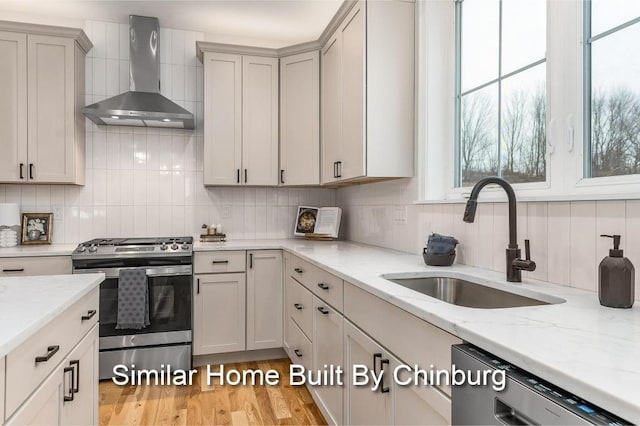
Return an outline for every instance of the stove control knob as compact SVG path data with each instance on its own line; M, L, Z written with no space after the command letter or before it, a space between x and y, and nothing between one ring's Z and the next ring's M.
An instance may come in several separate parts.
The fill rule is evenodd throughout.
M179 247L178 244L174 242L171 247L172 250L178 250Z
M86 251L86 247L82 245L79 245L77 249L78 252L80 253L84 253Z
M160 247L161 250L166 251L168 247L167 246L165 243L162 243L162 245Z
M185 243L180 247L184 250L188 250L189 249L189 245L186 243Z
M93 245L89 247L89 251L90 253L94 253L97 252L98 249L97 246Z

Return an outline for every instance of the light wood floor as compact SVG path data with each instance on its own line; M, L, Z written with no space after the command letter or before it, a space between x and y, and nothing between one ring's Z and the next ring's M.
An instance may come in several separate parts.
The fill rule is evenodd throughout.
M289 359L273 360L272 361L225 364L225 370L235 369L242 371L246 369L274 369L280 372L280 384L276 386L245 386L239 385L235 386L214 384L208 388L205 374L200 369L191 386L117 386L111 380L100 382L100 425L233 425L256 424L279 425L326 425L325 421L305 386L289 386Z

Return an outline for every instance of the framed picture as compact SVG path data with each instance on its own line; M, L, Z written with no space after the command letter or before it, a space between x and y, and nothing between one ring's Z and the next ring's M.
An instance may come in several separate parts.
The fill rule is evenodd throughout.
M318 212L318 208L314 207L303 206L299 206L298 208L294 230L294 236L303 236L308 233L313 233L316 225L317 216Z
M22 213L22 233L21 244L26 245L51 244L52 229L53 223L53 213Z

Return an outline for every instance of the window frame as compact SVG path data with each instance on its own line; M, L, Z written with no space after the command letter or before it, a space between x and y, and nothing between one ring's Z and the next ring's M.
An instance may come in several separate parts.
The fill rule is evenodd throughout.
M547 118L546 181L512 184L520 201L562 201L618 199L640 199L640 175L625 175L605 177L585 177L585 163L591 160L586 144L590 142L585 129L586 69L586 21L589 10L588 0L575 0L564 2L547 0L546 80ZM461 39L458 35L461 14L456 13L459 0L417 2L421 25L420 32L418 75L418 114L417 133L419 160L419 191L417 203L450 202L462 202L470 193L472 187L456 187L455 176L459 173L460 153L456 145L459 129L459 103L455 99L460 89L457 63L461 49ZM480 198L489 201L504 201L504 193L498 189L486 188ZM445 56L450 51L453 58Z

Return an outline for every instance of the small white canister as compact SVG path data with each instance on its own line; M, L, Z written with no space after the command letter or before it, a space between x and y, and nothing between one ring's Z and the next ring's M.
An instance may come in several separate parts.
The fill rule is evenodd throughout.
M20 212L18 204L12 203L0 203L0 248L13 247L17 246L20 233Z

